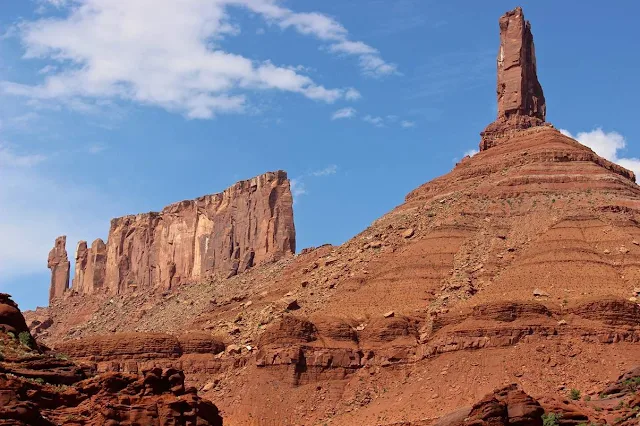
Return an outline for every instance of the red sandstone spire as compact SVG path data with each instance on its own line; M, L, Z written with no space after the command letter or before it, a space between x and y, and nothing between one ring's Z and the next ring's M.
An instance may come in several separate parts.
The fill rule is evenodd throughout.
M545 100L542 88L537 78L535 50L530 23L524 19L522 8L518 7L500 17L500 47L497 60L497 92L498 114L496 121L490 124L482 134L480 149L485 150L497 144L499 139L512 130L524 129L545 124L546 109Z
M49 301L51 302L53 299L61 297L69 288L70 266L66 249L66 236L61 236L56 238L54 247L50 252L48 258L48 268L51 269L51 280Z

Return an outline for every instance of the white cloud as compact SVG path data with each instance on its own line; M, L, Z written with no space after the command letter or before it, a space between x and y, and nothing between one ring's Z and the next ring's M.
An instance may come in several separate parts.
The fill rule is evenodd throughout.
M345 93L345 99L349 101L352 101L359 100L362 96L360 92L354 88L348 88Z
M593 150L596 154L620 165L634 172L636 176L640 176L640 159L636 158L630 158L620 157L619 151L623 151L627 145L624 136L615 131L609 132L604 132L601 128L597 128L589 132L580 132L573 136L568 130L560 129L561 133L574 139Z
M311 172L311 175L316 177L325 176L336 174L338 168L336 164L332 164L323 169Z
M465 151L463 155L463 157L470 156L468 157L472 157L478 153L479 153L479 150L477 149L470 149L466 151Z
M355 89L326 88L292 67L278 66L270 62L256 62L242 56L221 50L220 39L238 34L239 28L231 20L228 12L231 5L247 8L283 29L292 28L298 32L330 43L329 50L358 56L365 74L382 75L395 72L395 65L386 63L375 49L360 42L349 40L348 31L334 19L319 13L298 13L280 6L274 0L191 0L160 2L155 0L117 1L111 0L76 0L69 3L68 16L61 18L48 18L22 22L15 27L26 50L25 57L48 60L56 65L48 64L47 74L40 84L28 85L5 81L0 86L6 94L26 97L44 102L76 99L86 102L108 99L127 100L180 112L191 118L208 119L219 113L243 112L247 104L246 91L275 90L296 93L313 100L332 103L341 98L352 100L360 97ZM59 0L49 0L55 7L63 7L66 2Z
M354 108L350 107L346 107L338 110L334 112L331 118L333 120L351 118L355 116L357 112Z
M377 116L365 115L367 116L363 117L363 121L364 121L377 127L383 127L384 125L384 121L382 117Z
M370 46L362 42L356 42L345 40L338 43L336 43L330 46L329 50L334 53L343 53L359 55L366 54L378 54L378 51Z
M363 42L350 40L348 32L341 24L330 17L319 13L296 13L289 9L278 6L276 0L219 0L228 1L232 4L242 5L276 23L283 29L292 27L302 34L314 36L321 40L331 42L328 48L329 52L357 56L364 74L376 77L394 74L398 74L397 66L382 59L378 50Z
M406 128L410 128L415 127L415 122L406 120L402 120L404 121L401 121L401 127Z
M360 57L360 65L366 75L377 77L393 74L399 74L398 70L396 65L387 63L378 56L374 55L367 54Z

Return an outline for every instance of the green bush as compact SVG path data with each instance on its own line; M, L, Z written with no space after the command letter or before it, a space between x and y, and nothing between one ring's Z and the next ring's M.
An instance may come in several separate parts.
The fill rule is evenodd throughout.
M575 389L572 388L569 393L569 398L572 400L578 400L581 398L581 394L579 390Z
M559 421L561 417L561 414L551 413L545 413L542 417L543 422L543 426L557 426L559 425Z
M29 348L33 348L35 342L34 341L32 337L28 331L24 331L20 333L18 337L21 344Z

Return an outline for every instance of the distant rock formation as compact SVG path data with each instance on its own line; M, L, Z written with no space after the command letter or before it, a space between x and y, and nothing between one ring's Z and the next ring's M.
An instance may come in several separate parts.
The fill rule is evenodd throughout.
M480 150L485 150L495 145L501 137L513 130L525 129L545 124L546 106L543 91L537 77L535 50L530 22L524 20L524 15L521 8L517 7L500 18L500 47L497 62L497 97L498 109L497 120L489 125L481 134Z
M80 241L77 247L75 259L76 260L75 271L72 288L82 294L90 294L102 288L106 274L107 246L101 239L96 239L88 249L86 241Z
M239 182L221 193L172 204L157 212L121 217L112 220L107 243L97 239L88 249L86 241L79 242L75 258L76 262L73 290L81 295L102 292L109 294L121 294L139 289L168 289L192 279L219 273L225 276L232 276L262 263L275 261L295 253L295 231L293 219L293 200L287 175L283 170L264 174L249 180ZM69 265L64 247L65 237L60 252L58 239L49 259L52 276L51 299L61 296L68 287ZM60 263L66 261L66 277Z
M48 258L48 267L51 271L51 279L49 300L50 302L54 299L63 295L69 287L70 269L70 264L66 249L66 236L61 236L56 238L54 246L50 252Z

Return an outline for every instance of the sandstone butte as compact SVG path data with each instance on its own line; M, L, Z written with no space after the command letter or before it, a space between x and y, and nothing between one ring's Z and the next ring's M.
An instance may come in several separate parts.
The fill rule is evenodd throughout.
M80 295L99 293L120 294L141 290L151 291L155 289L168 290L179 284L219 273L231 276L257 265L278 260L295 253L295 234L290 184L284 171L265 174L237 183L223 192L169 205L161 211L112 219L106 245L101 239L95 240L89 248L85 240L78 243L75 258L75 274L71 290ZM48 265L52 273L50 300L62 297L69 291L69 263L65 247L66 237L57 238L49 257Z
M600 157L546 122L546 105L536 69L532 30L519 7L499 18L500 44L497 66L498 117L482 133L479 154L462 159L452 171L408 193L404 202L343 245L312 248L266 263L254 244L256 265L238 276L224 274L175 286L161 281L172 274L158 274L145 285L171 290L155 293L142 286L124 291L129 282L105 280L109 292L80 293L54 299L49 307L26 313L27 324L37 340L102 374L140 374L155 366L183 370L186 382L219 407L226 425L513 425L530 426L547 425L611 424L638 425L640 364L640 191L632 172ZM59 248L50 261L64 278L65 257ZM181 284L190 268L174 260ZM227 245L227 259L241 260L246 244L237 257ZM131 265L116 276L133 277ZM108 266L111 260L111 235L106 249Z

